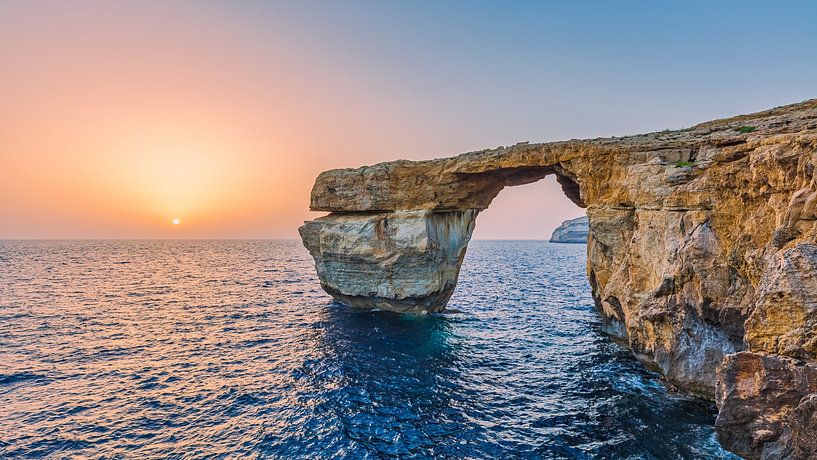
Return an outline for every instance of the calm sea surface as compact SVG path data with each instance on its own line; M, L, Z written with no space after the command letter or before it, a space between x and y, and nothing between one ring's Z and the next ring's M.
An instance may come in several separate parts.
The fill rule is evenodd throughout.
M668 392L655 375L644 370L630 354L602 335L584 274L585 246L527 242L472 242L451 305L464 313L421 317L352 310L335 303L321 291L308 253L295 241L0 241L0 457L105 458L379 458L385 457L611 459L730 458L714 440L714 405Z

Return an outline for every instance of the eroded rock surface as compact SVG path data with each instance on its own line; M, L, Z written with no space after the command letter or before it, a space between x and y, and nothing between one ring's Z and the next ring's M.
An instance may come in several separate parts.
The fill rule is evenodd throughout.
M815 409L813 370L817 356L817 248L817 100L813 100L758 113L704 123L687 129L634 136L537 144L520 144L428 161L397 161L361 168L326 171L319 176L312 191L311 209L331 213L300 228L304 243L313 255L323 287L337 299L352 306L407 311L437 311L443 308L455 287L458 271L477 216L505 186L526 184L554 173L568 198L587 211L590 229L588 240L588 275L592 292L610 333L622 339L644 363L664 374L672 385L714 398L717 383L720 412L717 428L725 446L749 458L788 458L813 452Z
M789 357L748 352L741 352L726 357L719 374L718 399L720 410L716 425L722 443L741 456L748 458L814 459L817 454L817 364L802 362Z
M453 292L467 245L474 227L476 212L472 210L442 212L420 210L370 214L345 214L331 215L308 222L299 229L304 243L316 261L316 266L323 289L341 302L356 307L422 313L437 312L443 309Z

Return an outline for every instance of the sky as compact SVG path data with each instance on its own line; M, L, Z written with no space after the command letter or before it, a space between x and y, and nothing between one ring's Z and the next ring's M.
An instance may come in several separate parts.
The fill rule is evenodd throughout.
M0 1L0 238L296 238L299 224L323 214L308 211L309 191L319 171L399 159L428 159L524 141L533 142L629 134L684 127L714 118L756 111L817 97L817 2L757 1L707 2L341 1L162 1ZM562 220L583 214L550 179L504 190L478 218L475 239L545 239Z

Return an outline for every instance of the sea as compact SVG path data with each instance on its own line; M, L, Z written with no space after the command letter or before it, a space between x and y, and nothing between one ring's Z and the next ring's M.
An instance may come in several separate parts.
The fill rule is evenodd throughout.
M448 313L421 316L351 309L334 301L321 290L310 256L298 240L245 240L45 241L0 241L0 458L221 459L267 458L298 459L466 458L471 459L736 459L719 446L714 430L715 404L671 391L656 374L644 369L629 351L606 337L585 276L586 246L535 241L472 241Z

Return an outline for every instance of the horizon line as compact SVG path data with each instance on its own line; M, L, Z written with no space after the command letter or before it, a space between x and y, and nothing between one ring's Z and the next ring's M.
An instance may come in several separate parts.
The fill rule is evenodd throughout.
M236 237L214 238L115 238L94 238L90 237L88 238L0 238L0 241L300 241L301 237L283 238L246 238ZM548 238L539 239L535 238L476 238L469 241L538 241L551 242ZM582 243L558 243L561 244L584 244Z

